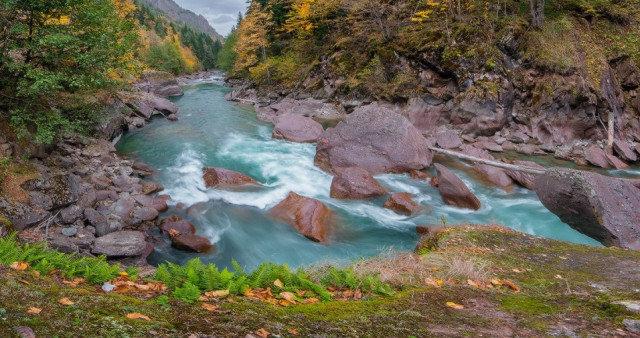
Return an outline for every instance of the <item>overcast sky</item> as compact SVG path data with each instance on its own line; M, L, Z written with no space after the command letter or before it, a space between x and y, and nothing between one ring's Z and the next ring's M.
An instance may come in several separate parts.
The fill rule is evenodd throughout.
M246 0L173 0L182 7L190 10L198 14L203 15L216 30L220 35L226 36L230 32L232 27L237 21L238 12L242 12L244 14L248 5Z

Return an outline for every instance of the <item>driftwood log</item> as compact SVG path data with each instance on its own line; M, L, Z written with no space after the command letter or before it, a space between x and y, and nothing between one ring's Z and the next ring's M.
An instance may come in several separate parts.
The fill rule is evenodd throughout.
M439 153L464 160L475 162L477 163L489 165L505 169L517 171L536 175L540 175L545 173L547 171L538 169L510 164L502 162L484 159L464 154L459 152L437 148L435 147L429 147L430 150Z

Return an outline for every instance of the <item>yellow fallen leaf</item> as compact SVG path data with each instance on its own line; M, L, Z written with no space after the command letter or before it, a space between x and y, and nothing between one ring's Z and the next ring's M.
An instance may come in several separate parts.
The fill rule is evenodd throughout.
M263 328L259 328L255 333L259 335L259 336L263 338L267 338L271 333L267 331Z
M293 299L296 297L295 294L294 294L290 292L281 292L279 295L279 296L288 301L292 303L293 303L297 302Z
M218 290L214 291L210 291L205 293L205 296L210 297L214 297L218 298L225 297L229 295L229 290Z
M464 309L464 307L463 305L452 302L447 302L446 305L448 307L459 310L462 309Z
M128 274L126 271L123 271L119 273L119 275L124 277L129 275Z
M30 307L27 312L27 313L32 314L39 314L42 310L41 308L31 307Z
M29 263L21 261L16 261L11 264L10 267L11 268L17 271L23 271L29 268Z
M66 298L59 299L58 302L58 303L62 305L69 306L74 305L74 301L73 303L69 298L64 297Z
M562 279L564 278L560 275L558 274L554 276L556 277L554 278L558 279Z
M278 279L277 279L272 283L276 286L280 288L281 288L285 285Z
M132 319L138 319L147 321L151 321L151 319L147 316L143 315L139 313L130 313L126 315L127 318Z
M215 311L219 310L220 307L216 305L211 304L203 303L201 307L206 310L209 311Z
M308 305L315 304L319 302L319 299L317 298L308 298L304 300L304 304Z
M474 281L470 279L468 279L467 282L467 284L476 288L481 288L479 284Z
M439 288L441 287L442 283L438 283L438 279L431 278L427 278L426 277L425 282L428 286L431 286ZM440 282L442 282L441 279Z
M279 300L278 303L281 306L285 307L289 306L294 305L294 303L285 299L281 299L283 300Z
M198 301L202 302L206 302L210 300L209 298L203 295L204 296L200 296L198 300Z
M491 284L495 286L501 286L504 284L499 280L500 279L494 278L490 280Z

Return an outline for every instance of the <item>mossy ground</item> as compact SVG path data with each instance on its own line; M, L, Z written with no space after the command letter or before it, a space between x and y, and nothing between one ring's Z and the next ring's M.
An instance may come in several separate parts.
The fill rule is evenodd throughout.
M225 336L244 336L261 328L282 336L323 334L329 336L386 336L409 337L486 335L493 336L588 335L609 335L622 332L622 319L640 319L640 315L612 303L617 300L640 300L640 253L622 250L588 247L539 238L496 227L460 227L445 233L439 241L439 248L421 255L415 270L428 271L435 277L446 280L441 288L427 286L422 279L399 285L395 297L373 296L360 301L344 302L330 302L304 306L279 307L238 297L220 302L221 312L207 312L197 304L191 305L172 298L167 308L155 299L140 299L132 296L100 293L95 286L68 287L54 276L36 277L29 272L19 272L0 266L0 331L5 336L14 335L13 326L29 326L40 336L132 337L139 336L186 336L190 334ZM520 293L504 288L480 289L467 285L464 278L478 272L487 278L508 279L521 288ZM128 319L125 314L138 312L151 317L151 322ZM469 271L451 269L452 261L468 262ZM76 304L64 307L56 302L66 296ZM464 309L456 310L446 306L446 301L464 305ZM42 308L41 314L27 314L28 307ZM447 279L459 279L461 284L450 283Z

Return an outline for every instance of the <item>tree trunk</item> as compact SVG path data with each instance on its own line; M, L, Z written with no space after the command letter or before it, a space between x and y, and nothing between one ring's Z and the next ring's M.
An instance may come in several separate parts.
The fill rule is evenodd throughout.
M529 0L530 5L531 25L532 28L538 30L542 29L543 25L544 17L544 0Z
M432 147L429 147L430 150L436 152L464 160L470 161L497 167L505 169L517 171L537 175L545 174L545 170L543 170L527 167L519 166L502 162L488 160L464 154L459 152Z
M615 122L615 114L614 110L610 110L608 116L608 132L607 149L607 153L613 155L613 144L614 140Z

